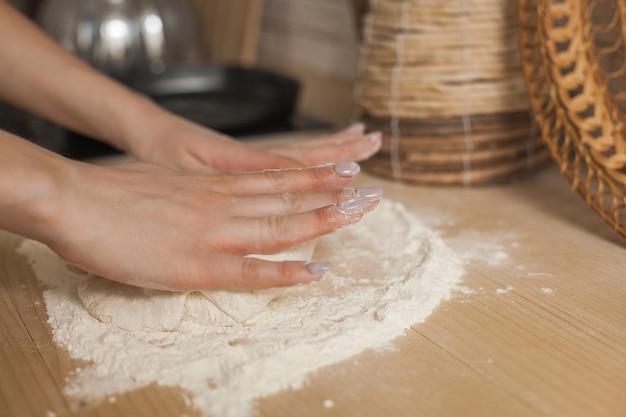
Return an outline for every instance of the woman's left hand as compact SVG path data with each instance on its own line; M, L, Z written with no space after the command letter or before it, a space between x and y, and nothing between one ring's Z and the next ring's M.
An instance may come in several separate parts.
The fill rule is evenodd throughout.
M308 167L331 163L366 160L380 149L382 140L379 132L365 134L363 124L357 123L344 130L331 135L310 140L293 142L268 148L260 148L188 121L177 116L168 115L167 120L158 122L142 132L141 146L136 146L130 150L133 155L143 161L157 164L181 171L226 172L244 172L286 168Z

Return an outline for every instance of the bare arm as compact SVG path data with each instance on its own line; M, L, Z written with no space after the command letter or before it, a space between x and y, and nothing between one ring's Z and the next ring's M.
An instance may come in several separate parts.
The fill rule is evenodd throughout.
M148 100L90 68L62 49L7 4L0 0L0 97L75 130L110 143L156 165L143 163L103 167L69 160L0 130L0 228L43 242L69 262L110 279L139 286L167 289L233 288L259 288L290 285L319 278L326 270L327 264L296 262L275 263L243 256L252 253L274 253L353 223L377 206L383 191L378 187L356 190L349 187L358 173L358 165L349 162L315 168L211 175L207 171L239 171L289 167L343 160L370 153L380 145L380 138L363 139L363 126L298 147L288 147L269 152L238 142L164 111Z
M7 3L0 0L0 98L11 103L69 128L107 142L123 150L131 151L127 138L131 136L133 130L132 121L148 118L161 112L150 100L135 93L95 70L65 50L36 26Z
M68 160L0 130L0 228L43 242L67 261L106 278L143 287L183 290L210 288L262 288L308 282L322 276L328 266L323 263L288 262L278 263L243 257L251 253L273 253L328 233L357 221L379 203L382 191L378 186L359 191L348 187L358 173L358 166L352 163L316 168L237 174L182 174L156 165L136 164L102 167Z
M381 144L380 134L364 136L364 127L360 126L323 138L294 146L286 146L266 151L234 140L219 133L195 124L164 110L142 95L138 94L100 73L66 51L7 3L0 0L0 98L71 129L106 142L133 155L139 159L181 170L244 171L317 165L327 163L365 159L378 150Z

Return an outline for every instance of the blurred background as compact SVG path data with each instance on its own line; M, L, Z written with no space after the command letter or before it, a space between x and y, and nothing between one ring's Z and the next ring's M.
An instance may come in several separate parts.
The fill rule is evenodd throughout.
M137 89L160 93L171 87L174 79L187 77L186 95L194 88L208 88L215 78L228 78L226 93L231 94L230 103L241 104L242 100L229 84L246 85L259 82L257 78L221 70L235 67L259 71L262 75L263 100L268 103L268 88L275 89L277 114L248 124L211 126L240 138L271 132L341 128L349 123L354 114L353 90L355 81L359 39L359 21L365 10L366 1L354 0L23 0L9 0L18 8L70 50L93 65ZM114 151L94 143L86 145L83 139L2 103L0 110L0 126L33 140L51 149L72 157L83 158ZM197 100L185 104L179 94L168 102L176 109L210 110L212 105ZM201 72L213 74L211 80L204 80L194 87L189 87L189 79ZM222 109L228 109L228 103L217 102ZM221 99L228 101L221 90ZM256 119L265 117L257 112ZM213 67L207 72L206 64Z

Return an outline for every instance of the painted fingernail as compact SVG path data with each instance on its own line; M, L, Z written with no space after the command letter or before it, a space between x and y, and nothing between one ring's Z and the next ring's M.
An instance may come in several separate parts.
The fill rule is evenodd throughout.
M343 214L347 215L351 215L364 212L364 210L368 207L369 201L368 199L360 197L354 199L343 202L337 205L337 207Z
M367 199L369 201L380 199L383 195L384 191L382 186L378 185L367 186L358 188L356 192L358 197Z
M361 132L365 130L365 126L364 123L360 122L357 122L352 124L345 129L344 130L345 133L348 133Z
M312 275L318 276L323 275L331 270L331 263L326 261L310 261L305 264L306 270Z
M332 168L337 174L338 176L343 177L353 177L357 175L360 171L360 167L357 163L353 162L345 162L337 164Z
M378 141L382 140L382 133L379 131L374 131L376 132L371 132L363 136L363 139L368 140L374 141Z

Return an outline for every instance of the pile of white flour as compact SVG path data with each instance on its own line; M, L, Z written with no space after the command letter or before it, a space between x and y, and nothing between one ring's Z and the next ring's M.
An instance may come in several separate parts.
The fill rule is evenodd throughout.
M246 417L255 413L255 399L286 389L302 387L309 375L321 367L342 361L369 348L379 350L393 348L391 341L411 325L425 320L442 299L449 297L453 286L460 280L462 270L454 254L435 233L426 227L398 203L383 201L378 209L357 224L320 239L314 258L332 261L334 270L319 282L290 288L258 315L245 323L227 327L209 326L187 322L176 332L126 331L93 318L82 306L77 295L77 286L86 275L67 265L46 247L33 241L25 241L18 250L30 259L34 271L47 288L44 294L54 341L65 348L73 358L91 361L91 365L77 371L66 387L66 394L73 398L94 400L152 384L181 387L188 394L188 403L206 416L225 417Z

